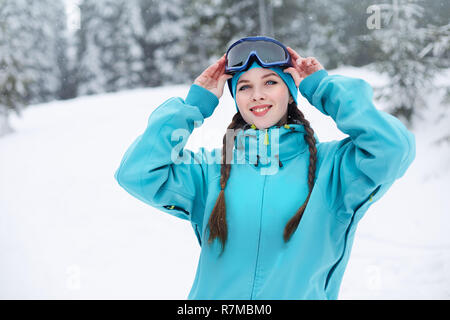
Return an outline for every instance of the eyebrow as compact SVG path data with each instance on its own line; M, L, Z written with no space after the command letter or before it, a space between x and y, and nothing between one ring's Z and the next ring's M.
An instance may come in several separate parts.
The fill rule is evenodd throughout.
M276 74L272 72L272 73L267 74L261 77L261 79L274 75L277 76L277 74ZM237 84L241 83L242 82L251 82L248 80L242 79L240 80L239 80Z

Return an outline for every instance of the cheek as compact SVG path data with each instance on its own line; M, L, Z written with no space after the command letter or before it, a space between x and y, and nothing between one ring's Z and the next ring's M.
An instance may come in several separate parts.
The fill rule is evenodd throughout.
M278 103L283 106L286 105L286 108L289 101L289 93L290 92L286 91L288 89L281 88L279 91L278 89L274 96Z
M236 102L239 107L244 106L248 103L248 99L245 95L245 94L240 93L242 94L237 94L236 97Z
M237 97L236 98L236 104L237 104L239 108L241 108L243 103L242 101L243 100Z

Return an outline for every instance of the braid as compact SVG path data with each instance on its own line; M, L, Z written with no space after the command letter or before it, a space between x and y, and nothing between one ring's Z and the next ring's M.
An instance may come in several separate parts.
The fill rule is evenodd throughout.
M227 228L226 217L225 194L225 188L230 175L231 165L229 160L228 162L227 153L228 151L232 152L232 148L227 149L231 145L233 148L234 144L227 143L227 132L223 138L222 158L220 184L221 189L217 200L209 219L208 225L210 232L208 242L211 244L215 238L219 238L222 245L222 252L223 252L227 238L228 229ZM236 113L227 129L235 129L242 128L245 124L240 112Z
M283 237L286 243L288 241L297 228L299 224L305 209L309 201L312 191L314 184L316 167L317 157L316 141L314 136L314 132L310 125L309 121L305 119L304 115L297 107L295 103L289 105L288 110L288 114L290 114L290 118L295 118L293 119L299 120L304 127L307 134L304 136L307 143L309 147L310 156L309 160L308 177L308 182L309 192L307 197L305 201L302 206L298 209L296 213L288 222L285 227Z

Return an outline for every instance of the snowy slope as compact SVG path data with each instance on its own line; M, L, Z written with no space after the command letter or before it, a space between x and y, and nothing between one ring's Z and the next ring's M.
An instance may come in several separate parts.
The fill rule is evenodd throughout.
M113 175L127 147L145 129L148 117L155 108L172 96L186 97L189 85L135 90L87 97L33 106L24 111L23 118L11 118L15 133L0 139L0 298L17 299L185 299L193 282L200 250L190 224L154 209L133 198L117 185ZM430 142L441 133L447 120L438 123L433 110L426 110L421 125L416 129L417 157L404 177L396 182L383 198L370 208L359 226L347 271L342 284L340 299L450 299L450 237L448 232L450 225L448 197L450 168L448 148L431 146ZM190 137L187 147L195 151L200 145L209 148L220 147L223 135L235 111L234 103L226 87L218 109ZM323 115L303 99L298 102L321 141L345 138L332 119ZM376 87L383 82L383 78L366 69L347 67L328 72L364 78ZM439 109L438 97L430 96Z

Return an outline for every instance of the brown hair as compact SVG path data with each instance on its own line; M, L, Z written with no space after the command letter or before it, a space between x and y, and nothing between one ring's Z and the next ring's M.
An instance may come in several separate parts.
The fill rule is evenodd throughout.
M288 241L297 228L307 205L314 185L317 155L316 142L313 129L310 127L310 123L305 118L303 114L297 107L296 103L294 102L288 105L288 114L287 121L293 123L299 123L304 126L306 133L304 137L309 147L310 156L309 160L308 179L309 193L305 201L302 205L288 222L285 227L283 237L285 242ZM219 238L222 245L222 253L227 240L228 229L227 231L226 215L225 196L224 192L230 174L231 166L230 161L225 161L227 158L227 152L233 152L226 148L235 145L226 143L227 134L225 134L223 139L220 185L221 189L215 205L209 218L208 227L210 231L208 242L211 244L215 238ZM238 111L234 116L230 124L227 129L242 129L247 124Z

